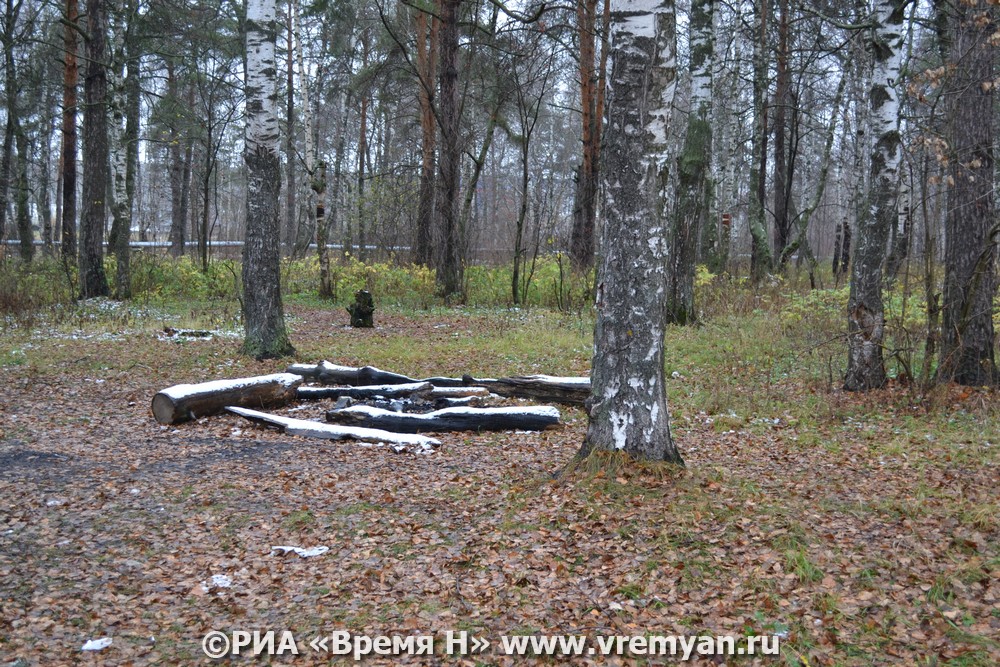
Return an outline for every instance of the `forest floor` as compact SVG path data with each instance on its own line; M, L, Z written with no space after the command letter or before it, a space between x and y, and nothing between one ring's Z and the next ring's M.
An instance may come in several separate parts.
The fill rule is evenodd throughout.
M565 425L542 433L443 434L441 449L430 455L397 454L386 448L304 439L257 427L230 415L172 427L159 426L148 411L152 394L171 384L276 372L285 364L243 359L234 334L183 342L162 335L162 327L206 323L193 310L185 315L97 314L49 328L3 332L0 356L0 665L203 665L202 638L210 631L292 631L300 655L230 660L306 664L354 660L315 652L307 642L340 629L367 635L435 634L435 656L367 657L367 664L522 664L526 658L502 654L500 636L534 634L604 636L770 634L779 638L781 657L694 658L690 664L885 665L1000 665L1000 438L997 393L946 387L922 394L901 384L863 397L845 394L832 383L842 351L788 340L796 324L756 314L669 332L667 349L674 431L687 468L642 465L559 474L576 453L586 428L583 412L562 408ZM441 311L377 314L376 330L346 329L347 313L300 303L290 308L298 360L374 366L412 375L586 374L590 355L590 324L584 319L541 312ZM539 657L540 663L663 664L673 658L595 655ZM461 629L492 643L484 653L444 656L442 636ZM271 552L274 545L330 548L310 559ZM319 419L324 405L296 408L295 416ZM111 637L107 649L82 652L86 641Z

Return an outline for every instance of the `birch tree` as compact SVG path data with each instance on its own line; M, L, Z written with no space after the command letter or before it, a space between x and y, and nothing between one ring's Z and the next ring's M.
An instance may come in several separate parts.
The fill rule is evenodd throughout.
M250 0L247 4L246 35L246 90L245 160L247 172L246 235L244 246L242 274L243 282L243 317L245 329L244 352L258 359L281 357L293 352L285 327L280 287L280 236L279 219L280 163L278 150L279 132L277 113L277 74L275 48L278 25L276 18L276 0Z
M992 314L997 285L995 256L1000 225L997 221L994 196L994 88L997 84L994 73L996 12L993 2L970 2L954 3L948 11L949 60L954 66L945 90L946 100L950 112L946 127L946 137L949 150L945 264L945 281L943 295L943 321L940 378L968 385L991 385L999 382L995 358L995 334Z
M712 95L712 77L714 46L713 16L714 0L694 0L691 9L690 24L690 40L692 81L691 106L684 146L678 162L679 196L671 230L667 317L669 322L683 325L695 322L694 283L698 243L709 207L712 188L709 172L713 138L711 119Z
M869 92L871 139L870 178L868 206L858 223L858 242L852 267L850 294L848 306L848 368L844 387L850 391L864 391L881 387L886 381L882 347L885 333L885 319L883 303L883 270L890 227L896 221L901 145L899 130L900 104L896 88L900 76L903 52L905 7L910 0L881 0L877 3L871 48L874 59Z
M612 38L609 101L603 171L604 201L596 302L597 309L588 432L580 454L585 457L595 450L622 451L635 458L683 463L670 432L665 387L663 346L666 322L667 234L663 213L668 187L668 129L676 82L675 12L673 0L613 0L611 4L611 30Z

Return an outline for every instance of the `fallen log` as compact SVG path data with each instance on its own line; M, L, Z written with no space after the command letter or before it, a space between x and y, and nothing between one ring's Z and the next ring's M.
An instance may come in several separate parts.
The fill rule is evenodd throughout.
M228 406L263 407L283 405L295 400L297 387L304 381L301 376L287 373L226 380L218 380L195 384L179 384L160 391L152 398L151 409L156 420L162 424L176 424L221 412Z
M419 382L429 382L439 388L478 386L485 387L492 392L505 397L528 398L545 402L554 402L572 405L583 405L590 394L590 381L588 377L563 377L540 374L499 378L476 378L467 374L460 378L434 377L418 379L368 366L357 368L339 366L323 361L316 365L298 364L289 367L288 371L316 379L325 384L358 385L393 384L409 384Z
M401 413L365 406L353 406L348 408L327 411L326 418L329 422L367 428L377 428L399 433L462 431L543 430L559 424L560 416L557 409L550 406L485 408L454 407L423 414Z
M257 423L262 423L278 427L288 434L309 437L333 440L351 439L369 443L383 443L417 448L421 450L425 450L439 446L441 441L425 436L390 432L383 430L326 424L319 422L285 417L229 405L225 410Z
M286 372L295 374L311 380L315 380L323 384L344 385L358 385L358 368L333 364L325 360L315 364L307 364L299 363L288 366Z
M589 377L562 377L543 375L530 375L493 379L477 379L469 378L469 381L487 388L494 393L504 397L527 398L544 402L553 402L571 405L583 405L590 395L591 387Z
M488 397L480 396L469 396L467 397L452 398L446 397L434 399L434 409L440 409L455 407L487 407L488 403Z
M372 366L367 366L359 368L337 365L326 361L322 361L317 364L294 364L287 367L286 372L297 374L324 384L341 385L349 385L406 384L429 382L437 387L460 387L467 384L463 378L435 377L416 379L397 373L382 370Z
M488 397L491 393L486 387L476 386L448 387L442 387L434 385L428 381L430 389L419 392L420 398L427 399L452 398L481 397Z
M358 399L366 399L380 397L389 399L407 397L419 393L434 391L433 385L427 382L415 382L406 384L324 387L299 386L297 390L297 398L302 400L335 399L345 396Z

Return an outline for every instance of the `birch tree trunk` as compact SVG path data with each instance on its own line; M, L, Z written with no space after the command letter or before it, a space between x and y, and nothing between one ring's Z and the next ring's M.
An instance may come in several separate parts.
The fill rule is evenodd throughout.
M679 174L679 199L672 222L667 297L667 322L683 325L694 323L696 316L694 300L694 283L700 230L704 227L712 191L709 169L712 152L713 132L711 122L712 94L712 75L714 47L713 16L714 0L693 0L690 18L690 38L692 82L691 106L684 146L678 162Z
M955 66L945 91L950 112L946 128L947 141L950 151L946 229L945 274L940 379L973 386L993 385L1000 381L995 360L995 332L992 318L993 300L997 290L996 249L1000 225L996 217L994 186L994 89L996 85L993 65L995 54L992 36L997 28L995 6L989 2L954 3L949 13L950 51L949 62Z
M110 73L110 121L109 141L111 148L112 192L112 211L113 221L109 241L110 248L116 259L116 269L114 294L117 299L127 299L131 297L130 265L131 198L127 183L127 176L130 144L132 140L127 131L126 122L129 86L137 85L138 58L130 59L134 54L134 9L130 1L122 5L122 15L118 20L111 50L112 58Z
M623 451L635 458L683 463L670 432L664 377L663 338L666 324L667 244L663 207L668 185L668 128L676 81L675 13L673 0L613 0L611 7L612 41L608 120L604 158L604 181L605 195L596 301L597 309L588 432L580 453L583 457L595 450Z
M858 222L858 241L851 271L851 284L848 308L848 367L844 388L850 391L864 391L881 387L886 381L882 349L885 331L885 319L883 305L883 268L890 226L896 221L901 143L899 131L900 105L896 89L901 70L902 59L904 10L910 0L880 0L876 8L876 26L873 31L872 51L874 60L869 94L871 135L870 188L867 208Z
M87 46L87 66L84 89L84 174L82 194L83 202L80 231L79 278L81 299L109 295L109 288L103 264L103 246L107 207L109 153L108 142L108 84L106 68L107 56L107 14L104 0L87 0L88 35Z
M258 359L281 357L293 352L285 327L280 287L280 238L279 219L280 161L278 152L279 132L277 113L277 76L275 47L278 25L276 19L276 0L249 0L247 7L246 52L246 102L245 157L247 172L246 236L243 255L243 317L245 329L244 352Z

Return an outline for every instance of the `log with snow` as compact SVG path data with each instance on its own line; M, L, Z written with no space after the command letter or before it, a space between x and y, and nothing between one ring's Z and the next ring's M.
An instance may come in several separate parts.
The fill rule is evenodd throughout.
M503 397L528 398L544 402L553 402L574 405L583 405L590 395L591 387L589 377L563 377L538 374L534 375L509 377L492 380L480 379L470 381L483 386Z
M336 425L281 416L238 407L230 406L225 410L255 422L276 426L288 434L332 440L350 439L371 443L383 443L415 448L419 451L426 451L440 445L440 441L426 436L400 433L392 433L384 430Z
M195 384L179 384L160 391L152 399L151 408L154 416L160 424L176 424L221 412L228 406L236 406L252 408L273 407L287 404L296 399L296 390L303 381L301 376L288 372L269 375L227 380L218 380Z
M369 366L358 368L335 365L323 360L318 364L296 364L289 367L287 371L313 379L325 384L357 385L390 384L408 384L422 382L429 382L436 387L458 387L481 386L504 397L528 398L545 402L555 402L573 405L583 405L590 395L590 381L588 377L576 376L554 376L541 374L490 379L479 379L467 374L461 378L433 377L414 379L407 376Z
M366 406L354 406L347 408L327 411L327 421L359 427L383 429L398 433L440 432L447 431L465 431L542 430L558 425L560 421L560 415L557 409L550 406L482 408L454 407L423 414L402 413Z
M368 399L379 397L388 399L408 397L421 392L431 392L435 387L428 382L413 382L415 383L332 387L321 387L303 386L298 388L296 397L302 400L335 399L347 396L356 399Z

